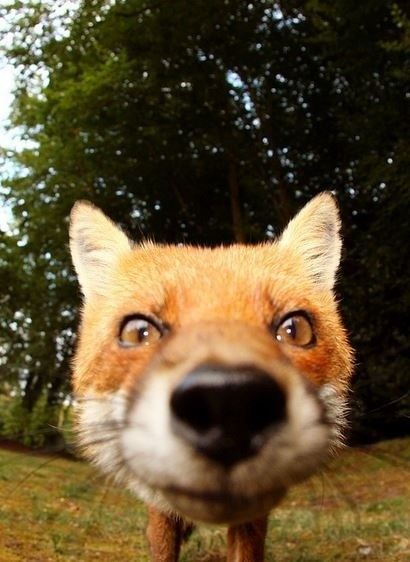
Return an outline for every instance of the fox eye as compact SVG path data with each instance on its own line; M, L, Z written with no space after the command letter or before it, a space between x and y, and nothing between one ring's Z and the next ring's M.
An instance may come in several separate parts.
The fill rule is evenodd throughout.
M315 343L315 337L311 322L305 314L299 313L293 313L293 314L286 316L277 327L275 335L278 341L292 345L302 347L307 347Z
M134 315L125 318L122 323L119 334L118 340L120 344L125 347L134 347L144 345L148 345L160 339L163 334L162 328L153 320L142 315Z

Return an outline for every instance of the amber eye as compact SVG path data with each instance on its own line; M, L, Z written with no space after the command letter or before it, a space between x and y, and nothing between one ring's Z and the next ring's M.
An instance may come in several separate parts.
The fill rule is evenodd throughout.
M163 334L162 328L153 320L141 315L134 315L125 318L121 326L118 340L121 345L125 347L134 347L144 345L148 345L160 339Z
M281 322L276 331L276 339L281 342L297 346L304 347L314 344L315 340L315 337L311 323L305 314L296 313L286 317L286 318Z

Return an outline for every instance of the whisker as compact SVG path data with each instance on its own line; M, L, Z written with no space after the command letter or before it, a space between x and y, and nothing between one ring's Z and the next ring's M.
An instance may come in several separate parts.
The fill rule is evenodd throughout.
M106 436L103 438L86 440L88 439L83 439L77 443L75 443L75 446L79 448L79 449L91 447L98 445L104 444L108 444L116 441L117 440L117 436L108 437Z
M80 429L77 434L77 438L74 442L74 445L80 448L96 446L97 445L107 444L118 440L119 434L125 429L145 427L142 423L133 422L132 424L128 423L121 425L115 424L110 427L105 427L97 426L93 429L87 428L82 430Z
M401 469L406 473L409 472L409 460L405 458L401 458L390 453L386 451L376 451L373 449L369 449L358 447L356 446L354 450L364 455L375 458L379 460Z
M343 502L348 506L355 515L357 519L357 524L361 523L360 522L360 513L357 508L357 504L352 498L350 494L346 492L346 487L342 482L339 475L325 467L322 472L323 477L330 485L332 489L336 491L338 495L342 498ZM329 478L331 474L332 478Z
M391 406L399 403L408 397L409 397L410 393L409 390L402 395L401 396L381 405L376 407L371 410L364 412L357 417L366 417L370 415L381 411Z
M55 454L43 462L41 463L32 470L30 471L13 486L8 492L8 494L12 494L23 484L32 476L38 472L44 467L48 465L61 457L60 456L59 454Z
M100 397L80 397L76 398L76 402L79 404L83 403L96 402L103 402L109 404L122 404L127 402L127 397L115 396L102 396Z

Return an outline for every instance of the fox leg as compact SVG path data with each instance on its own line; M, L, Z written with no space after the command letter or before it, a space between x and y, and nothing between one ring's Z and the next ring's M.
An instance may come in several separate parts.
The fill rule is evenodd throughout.
M185 523L182 519L177 516L173 516L163 513L155 508L150 507L148 511L149 516L147 530L147 536L150 548L152 562L176 562L178 561L181 544L189 535L192 529L191 525Z
M228 551L227 562L264 562L264 546L267 530L267 516L242 524L229 527L228 532Z

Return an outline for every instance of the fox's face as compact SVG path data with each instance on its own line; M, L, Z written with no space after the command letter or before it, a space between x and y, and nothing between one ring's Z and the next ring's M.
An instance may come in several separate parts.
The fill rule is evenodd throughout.
M255 246L236 245L214 249L130 243L124 233L92 205L80 202L72 209L71 251L84 295L84 308L79 343L74 365L74 388L79 400L78 434L86 453L99 467L121 480L147 502L194 520L226 523L246 520L267 513L289 486L316 471L340 441L344 422L345 396L351 371L351 353L337 310L332 291L340 256L339 218L332 196L323 193L312 201L291 221L279 241Z

